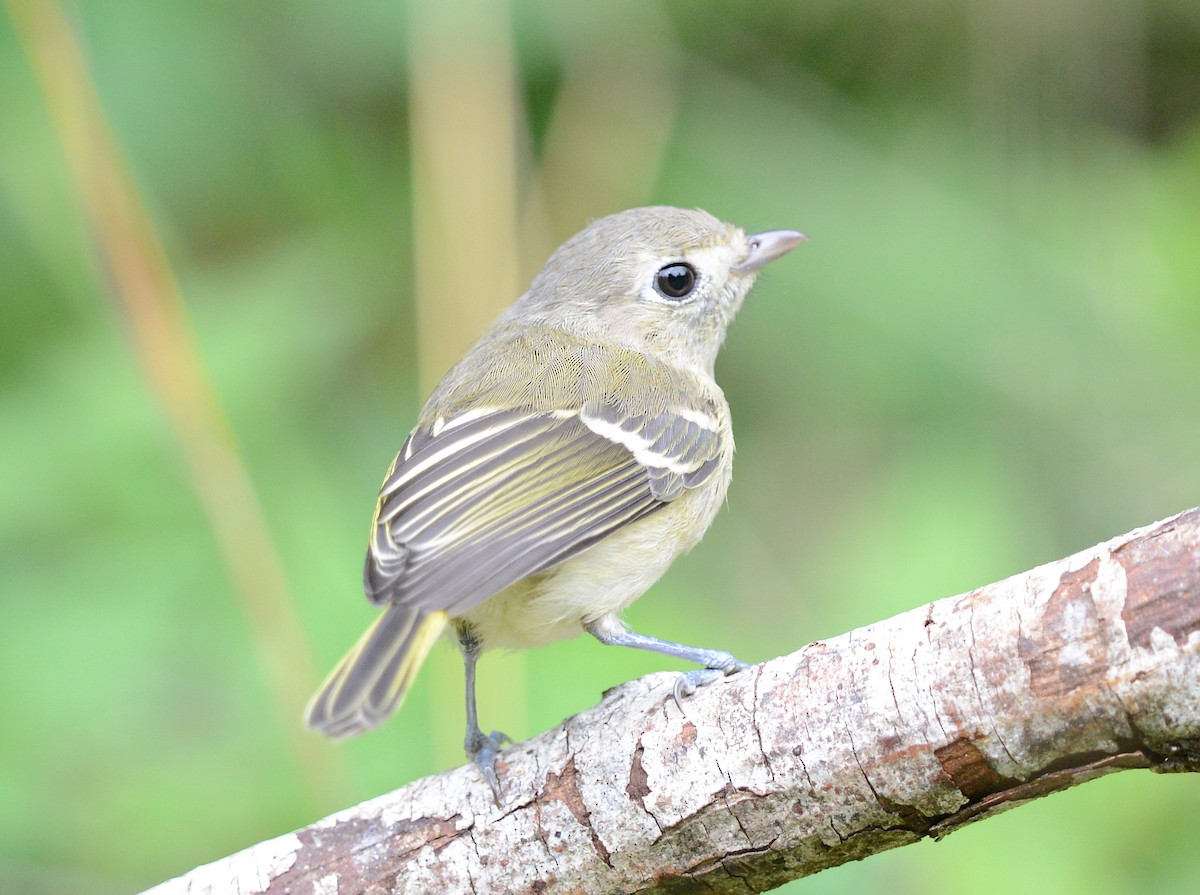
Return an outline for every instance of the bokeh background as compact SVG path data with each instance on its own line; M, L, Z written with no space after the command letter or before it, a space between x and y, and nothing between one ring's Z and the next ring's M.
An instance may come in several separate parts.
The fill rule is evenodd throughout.
M373 616L360 593L360 566L374 493L429 387L560 242L591 218L638 203L696 205L750 229L802 228L812 241L765 273L733 330L717 370L734 410L740 450L729 505L707 538L628 614L635 628L758 660L1026 569L1200 502L1200 6L1193 0L996 0L552 3L548 0L324 3L5 0L0 26L0 892L127 894L462 760L461 666L449 644L436 649L398 718L367 738L334 746L301 731L304 698ZM955 833L794 884L788 891L1184 893L1196 891L1200 781L1127 771ZM488 655L481 665L483 723L524 739L595 703L607 686L673 664L582 639L525 655Z

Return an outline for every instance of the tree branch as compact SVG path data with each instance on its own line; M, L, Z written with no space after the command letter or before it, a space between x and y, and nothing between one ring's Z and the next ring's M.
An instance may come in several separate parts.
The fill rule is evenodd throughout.
M1193 509L1055 563L804 648L699 690L679 712L669 694L675 675L655 674L614 689L598 706L500 755L505 804L499 808L473 766L432 776L149 890L156 895L215 893L441 893L760 892L792 879L929 836L938 837L1009 807L1123 768L1200 769L1200 509Z

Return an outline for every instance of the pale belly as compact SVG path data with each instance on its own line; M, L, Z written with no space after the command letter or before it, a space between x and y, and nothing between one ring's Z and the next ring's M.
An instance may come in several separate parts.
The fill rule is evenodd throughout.
M463 616L485 649L534 647L580 635L584 624L623 611L661 577L676 558L696 545L723 503L729 480L729 463L724 474L717 473L709 487L688 492L656 512L611 535L561 565L516 583L470 610Z

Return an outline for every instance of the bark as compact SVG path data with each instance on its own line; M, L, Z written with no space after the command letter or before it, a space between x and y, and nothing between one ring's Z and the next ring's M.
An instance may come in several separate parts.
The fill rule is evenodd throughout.
M1193 771L1200 767L1200 508L961 596L944 599L750 669L696 692L679 711L670 695L675 675L657 674L618 687L595 708L504 752L499 762L505 804L498 807L475 768L464 767L419 781L156 887L153 895L216 893L458 893L759 892L825 868L928 837L939 837L1002 810L1117 770Z

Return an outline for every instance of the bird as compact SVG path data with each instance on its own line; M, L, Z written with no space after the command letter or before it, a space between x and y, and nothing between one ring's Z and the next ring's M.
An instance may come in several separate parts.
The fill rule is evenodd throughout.
M693 647L634 632L620 614L658 580L676 558L697 544L723 504L731 477L734 445L729 406L714 378L714 364L727 330L761 269L806 239L793 229L747 233L703 211L653 205L597 218L555 250L531 284L437 385L391 465L376 500L364 568L365 595L383 611L330 674L307 706L306 725L337 740L373 729L397 709L433 644L448 629L465 659L466 753L501 802L496 755L511 739L496 730L486 735L479 725L475 691L478 658L484 650L533 648L587 632L603 644L646 649L701 665L679 676L673 692L677 702L704 685L748 666L725 651Z

